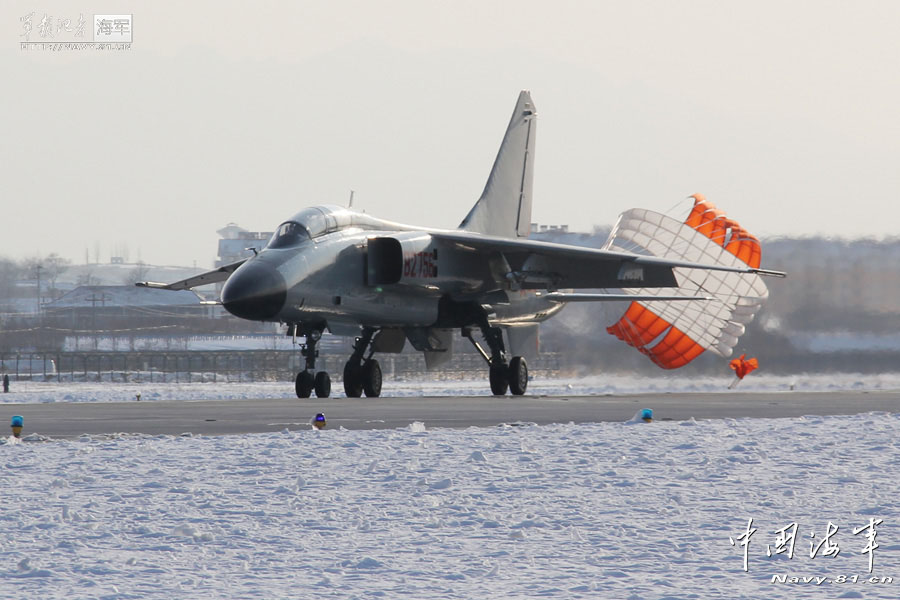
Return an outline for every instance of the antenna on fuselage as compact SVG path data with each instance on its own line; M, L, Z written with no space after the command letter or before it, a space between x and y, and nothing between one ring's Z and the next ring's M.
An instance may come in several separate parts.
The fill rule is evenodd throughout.
M353 207L354 191L355 190L350 190L350 195L348 204L348 208L352 208Z

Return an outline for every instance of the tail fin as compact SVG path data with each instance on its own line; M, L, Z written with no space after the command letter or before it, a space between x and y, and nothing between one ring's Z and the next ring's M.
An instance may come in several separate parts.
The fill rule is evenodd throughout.
M519 95L515 108L482 195L459 226L463 230L510 238L529 237L532 203L532 189L536 126L536 111L529 92L523 90Z

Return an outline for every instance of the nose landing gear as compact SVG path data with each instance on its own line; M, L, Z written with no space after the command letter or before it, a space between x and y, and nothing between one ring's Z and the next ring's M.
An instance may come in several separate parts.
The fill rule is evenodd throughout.
M317 345L322 333L322 328L312 328L305 332L306 341L301 348L301 353L305 358L305 370L298 373L295 382L295 392L299 398L309 398L314 390L317 397L326 398L330 396L331 390L331 384L330 377L326 371L315 372L315 364L318 353Z

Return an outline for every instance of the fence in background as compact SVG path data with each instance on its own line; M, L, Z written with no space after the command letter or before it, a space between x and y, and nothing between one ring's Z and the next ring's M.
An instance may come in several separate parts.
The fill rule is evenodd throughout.
M298 350L254 350L250 351L163 351L141 352L72 352L16 354L0 354L0 371L8 374L13 381L71 382L75 381L148 382L174 382L178 383L217 382L292 381L304 363ZM426 373L429 378L448 379L480 379L486 377L487 368L480 355L460 351L440 370ZM377 354L385 378L415 379L426 375L424 359L420 353ZM528 364L533 374L556 375L560 370L560 356L556 353L546 353ZM340 381L347 355L320 353L316 368L328 371L335 381Z

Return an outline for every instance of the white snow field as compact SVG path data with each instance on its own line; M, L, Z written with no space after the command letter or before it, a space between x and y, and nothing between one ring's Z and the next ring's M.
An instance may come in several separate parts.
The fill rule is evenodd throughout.
M90 599L249 598L621 598L625 599L900 598L900 414L873 413L854 416L442 429L429 429L427 423L394 430L313 430L221 437L115 436L56 441L33 436L0 444L0 597ZM65 399L36 384L35 401L113 400L132 390L113 385L66 385ZM188 399L229 386L200 384L165 388L161 396ZM261 397L276 394L274 386L233 387L233 397ZM788 558L789 543L779 546L777 530L797 524L793 558ZM740 537L752 517L755 531L749 538L747 572ZM858 529L876 520L874 544ZM8 396L32 394L22 383ZM826 538L829 521L839 529ZM811 542L822 545L811 559ZM855 377L842 382L855 389Z

